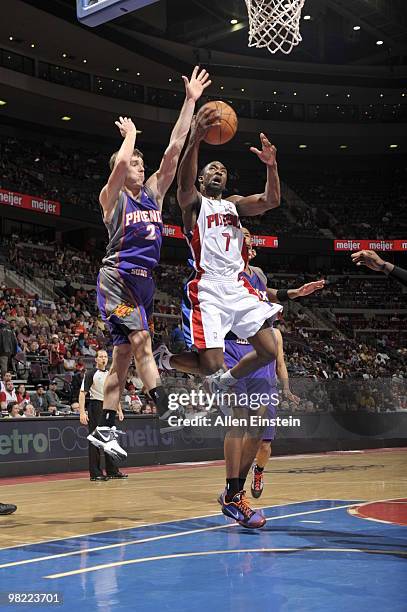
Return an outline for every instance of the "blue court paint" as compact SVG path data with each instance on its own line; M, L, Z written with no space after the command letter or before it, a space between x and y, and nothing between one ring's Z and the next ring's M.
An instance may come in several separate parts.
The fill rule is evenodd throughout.
M200 612L265 610L299 612L335 610L381 612L385 609L405 612L407 597L405 574L407 566L407 528L365 520L349 515L345 506L358 502L339 500L318 500L265 508L264 513L269 520L264 529L249 531L231 522L222 515L177 521L0 550L0 565L20 562L24 564L0 568L1 591L62 592L65 603L55 609L82 611L95 610L153 612ZM65 573L69 575L53 578L49 577ZM16 605L5 609L22 609ZM58 556L73 552L77 554L68 556ZM93 571L84 570L107 566Z

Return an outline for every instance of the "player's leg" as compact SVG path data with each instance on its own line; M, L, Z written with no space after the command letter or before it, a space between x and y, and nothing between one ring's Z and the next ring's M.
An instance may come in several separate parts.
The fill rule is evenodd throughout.
M224 363L223 356L223 352L221 348L216 348L202 349L197 352L189 351L184 351L177 354L172 354L163 344L153 353L159 368L166 371L175 370L181 372L205 376L214 373L221 369L226 369Z
M129 341L123 336L120 344L116 344L113 349L112 362L109 372L104 385L104 394L102 419L99 424L107 424L110 426L114 425L121 395L124 389L128 370L132 359L132 347ZM105 411L113 412L116 414L109 415Z
M260 330L253 336L248 339L254 350L244 356L236 366L232 368L230 373L233 378L238 379L242 378L259 369L265 366L276 359L278 350L277 344L277 340L274 334L273 329L266 321Z
M270 440L263 439L258 449L253 465L252 472L251 493L254 498L259 498L263 492L264 486L264 470L271 455L271 451L272 441Z
M182 305L182 321L185 344L190 348L195 347L198 352L185 351L176 355L171 354L165 346L161 345L154 353L159 369L168 370L174 369L178 371L208 376L225 369L223 354L224 337L229 330L232 320L232 316L225 316L220 303L221 292L214 290L212 285L202 280L194 279L186 284Z
M119 444L117 440L117 433L115 425L115 421L121 394L124 388L128 370L132 356L132 349L130 344L125 337L119 337L117 334L113 336L113 340L116 344L113 350L112 364L105 382L104 389L104 397L102 414L98 425L95 429L88 437L89 441L117 461L122 461L127 457L127 453Z

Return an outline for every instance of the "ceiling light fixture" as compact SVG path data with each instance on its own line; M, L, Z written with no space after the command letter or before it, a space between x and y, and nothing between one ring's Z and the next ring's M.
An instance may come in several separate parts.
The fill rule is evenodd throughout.
M311 16L309 15L304 15L303 19L306 20L311 20Z
M353 25L353 30L355 31L359 31L361 29L359 25L355 25L354 27Z
M393 149L398 148L398 144L390 144L389 147Z
M307 145L305 144L300 144L299 147L301 149L306 149L307 147Z
M379 41L376 41L376 45L377 45L379 46L384 44L385 43L381 40L377 40Z
M234 18L235 19L231 19L230 22L230 24L234 25L238 24L238 20Z
M65 116L67 115L61 117L62 122L63 121L70 121L71 119L71 117L69 116Z
M0 100L0 106L5 106L7 103L5 100Z

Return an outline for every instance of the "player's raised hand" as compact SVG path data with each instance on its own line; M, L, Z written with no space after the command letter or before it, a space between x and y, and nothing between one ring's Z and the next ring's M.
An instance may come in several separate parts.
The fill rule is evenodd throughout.
M186 98L195 102L200 98L203 92L211 83L208 72L205 69L199 70L199 66L195 66L195 67L189 80L187 76L181 76L184 82L186 93Z
M207 108L202 108L198 113L193 119L191 127L191 133L193 137L199 140L203 140L205 137L210 127L220 125L221 116L220 112L215 109Z
M316 291L323 289L325 285L325 280L322 279L320 280L307 283L297 289L298 295L295 297L302 297L307 296L315 292Z
M378 271L383 271L385 267L386 262L380 258L378 254L371 250L362 250L358 252L351 255L352 261L358 266L364 265L373 270Z
M268 139L264 133L260 133L260 138L262 149L260 150L254 147L250 147L250 151L256 154L262 162L270 166L274 166L276 163L276 148Z
M118 121L115 122L115 125L118 127L122 137L125 138L129 133L133 133L137 134L137 131L135 126L133 122L130 118L126 117L122 117L120 116Z

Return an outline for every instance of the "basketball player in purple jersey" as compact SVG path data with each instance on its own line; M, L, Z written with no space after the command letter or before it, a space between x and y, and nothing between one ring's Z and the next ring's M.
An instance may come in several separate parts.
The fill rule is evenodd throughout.
M104 388L103 414L100 424L87 438L117 460L122 460L128 455L117 442L117 432L114 426L116 414L131 360L134 355L138 374L161 415L168 411L168 401L153 357L148 322L152 313L154 289L152 271L159 262L163 226L161 212L164 198L175 176L178 160L190 128L196 102L211 83L208 73L195 66L190 80L183 75L186 93L185 101L158 170L145 183L143 155L135 146L137 129L131 119L120 117L116 124L124 140L119 151L113 154L110 161L111 174L99 197L104 222L108 231L109 241L97 281L97 298L99 310L112 336L114 346L112 364Z
M274 427L268 427L264 430L257 428L232 427L225 436L224 451L226 467L226 487L224 492L219 496L218 500L225 515L238 521L243 527L258 528L264 526L265 520L260 513L250 508L244 490L246 478L257 452L263 441L274 439ZM264 417L271 419L275 417L275 412L278 401L276 371L283 389L283 394L293 401L299 400L290 391L287 371L285 367L282 349L282 339L280 331L275 328L274 332L277 342L277 356L276 360L239 380L234 390L238 396L255 397L262 395L269 398ZM309 295L324 287L325 280L308 283L298 288L280 292L267 286L267 279L262 269L247 264L242 274L261 300L275 303L282 299L295 299ZM252 349L248 341L237 337L232 331L225 336L224 351L224 359L227 367L232 368ZM191 372L190 360L185 352L173 356L163 344L156 352L159 368L165 370L174 369L185 372ZM183 326L185 342L189 348L193 346L190 323L193 306L188 296L188 291L185 291L182 306ZM251 234L246 228L242 228L246 245L248 249L248 261L252 260L256 255L256 251L251 245ZM249 405L238 411L234 410L233 416L247 418ZM193 372L199 375L199 365Z

